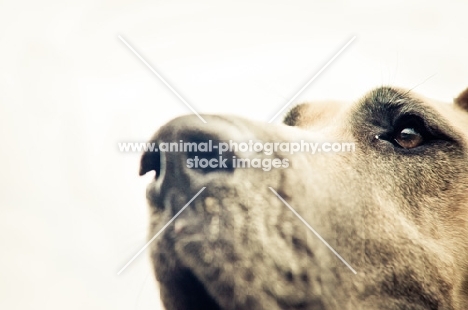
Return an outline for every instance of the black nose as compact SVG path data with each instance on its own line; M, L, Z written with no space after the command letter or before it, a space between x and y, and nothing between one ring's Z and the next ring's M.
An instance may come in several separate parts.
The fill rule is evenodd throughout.
M238 142L248 140L251 136L249 128L240 121L236 120L236 126L231 118L219 116L206 116L207 123L202 123L195 115L188 115L176 119L163 126L150 141L157 145L157 150L145 152L141 158L140 175L154 170L156 174L156 180L153 191L157 194L173 188L186 189L187 193L198 189L211 180L218 178L225 178L234 172L233 161L236 152L228 147L230 141Z

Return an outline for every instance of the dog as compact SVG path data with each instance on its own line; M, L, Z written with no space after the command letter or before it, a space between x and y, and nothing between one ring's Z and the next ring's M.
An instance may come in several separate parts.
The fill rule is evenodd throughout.
M159 144L205 143L223 146L222 155L219 149L144 153L141 158L140 175L155 170L155 180L148 185L147 192L150 214L149 238L162 231L149 248L163 303L168 310L215 309L468 309L468 88L450 104L437 102L397 87L378 87L352 103L325 102L300 104L290 110L281 125L261 123L234 116L203 115L206 125L193 115L176 118L160 128L150 141ZM269 153L231 148L231 141L261 141L265 144L321 141L322 151L293 152L277 149ZM355 146L352 151L325 152L325 142L333 144L347 142ZM223 168L208 164L223 162Z

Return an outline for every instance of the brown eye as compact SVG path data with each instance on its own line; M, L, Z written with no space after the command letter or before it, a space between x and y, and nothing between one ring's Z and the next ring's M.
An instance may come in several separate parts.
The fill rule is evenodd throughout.
M424 141L423 136L417 131L413 128L404 128L399 132L395 138L395 141L402 147L406 149L411 149L421 145Z

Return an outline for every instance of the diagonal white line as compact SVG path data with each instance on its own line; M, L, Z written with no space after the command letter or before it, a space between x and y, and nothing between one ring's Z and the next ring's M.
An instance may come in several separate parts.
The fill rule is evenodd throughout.
M351 43L355 40L356 36L354 36L332 57L308 82L286 103L286 105L282 107L268 123L270 123L275 119L276 119L278 115L282 113L287 106L297 98L316 78L334 61Z
M175 90L155 69L151 67L147 61L121 36L119 34L118 37L135 55L153 72L170 90L188 107L193 113L197 115L200 120L204 123L207 123L192 107L182 96L178 94Z
M339 255L322 237L304 220L287 202L271 187L268 188L288 207L303 223L308 228L337 256L354 274L357 274L357 272Z
M144 251L161 233L179 216L189 205L206 187L204 187L188 202L187 203L175 216L150 239L143 247L143 248L138 251L129 262L126 263L123 267L117 274L118 275L119 275Z

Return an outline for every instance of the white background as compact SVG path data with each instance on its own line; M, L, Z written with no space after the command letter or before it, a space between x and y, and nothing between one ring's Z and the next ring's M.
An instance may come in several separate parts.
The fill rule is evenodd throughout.
M158 309L159 299L146 251L118 277L116 272L145 244L147 219L145 187L151 176L138 177L139 154L118 153L117 143L121 141L146 141L159 126L176 116L190 112L128 49L117 37L121 35L140 52L199 113L234 113L266 122L355 34L356 40L295 102L322 99L356 100L372 87L387 84L411 88L425 95L449 102L468 85L468 40L466 19L468 7L463 1L414 1L392 1L386 4L374 1L207 1L1 1L0 9L0 309Z

